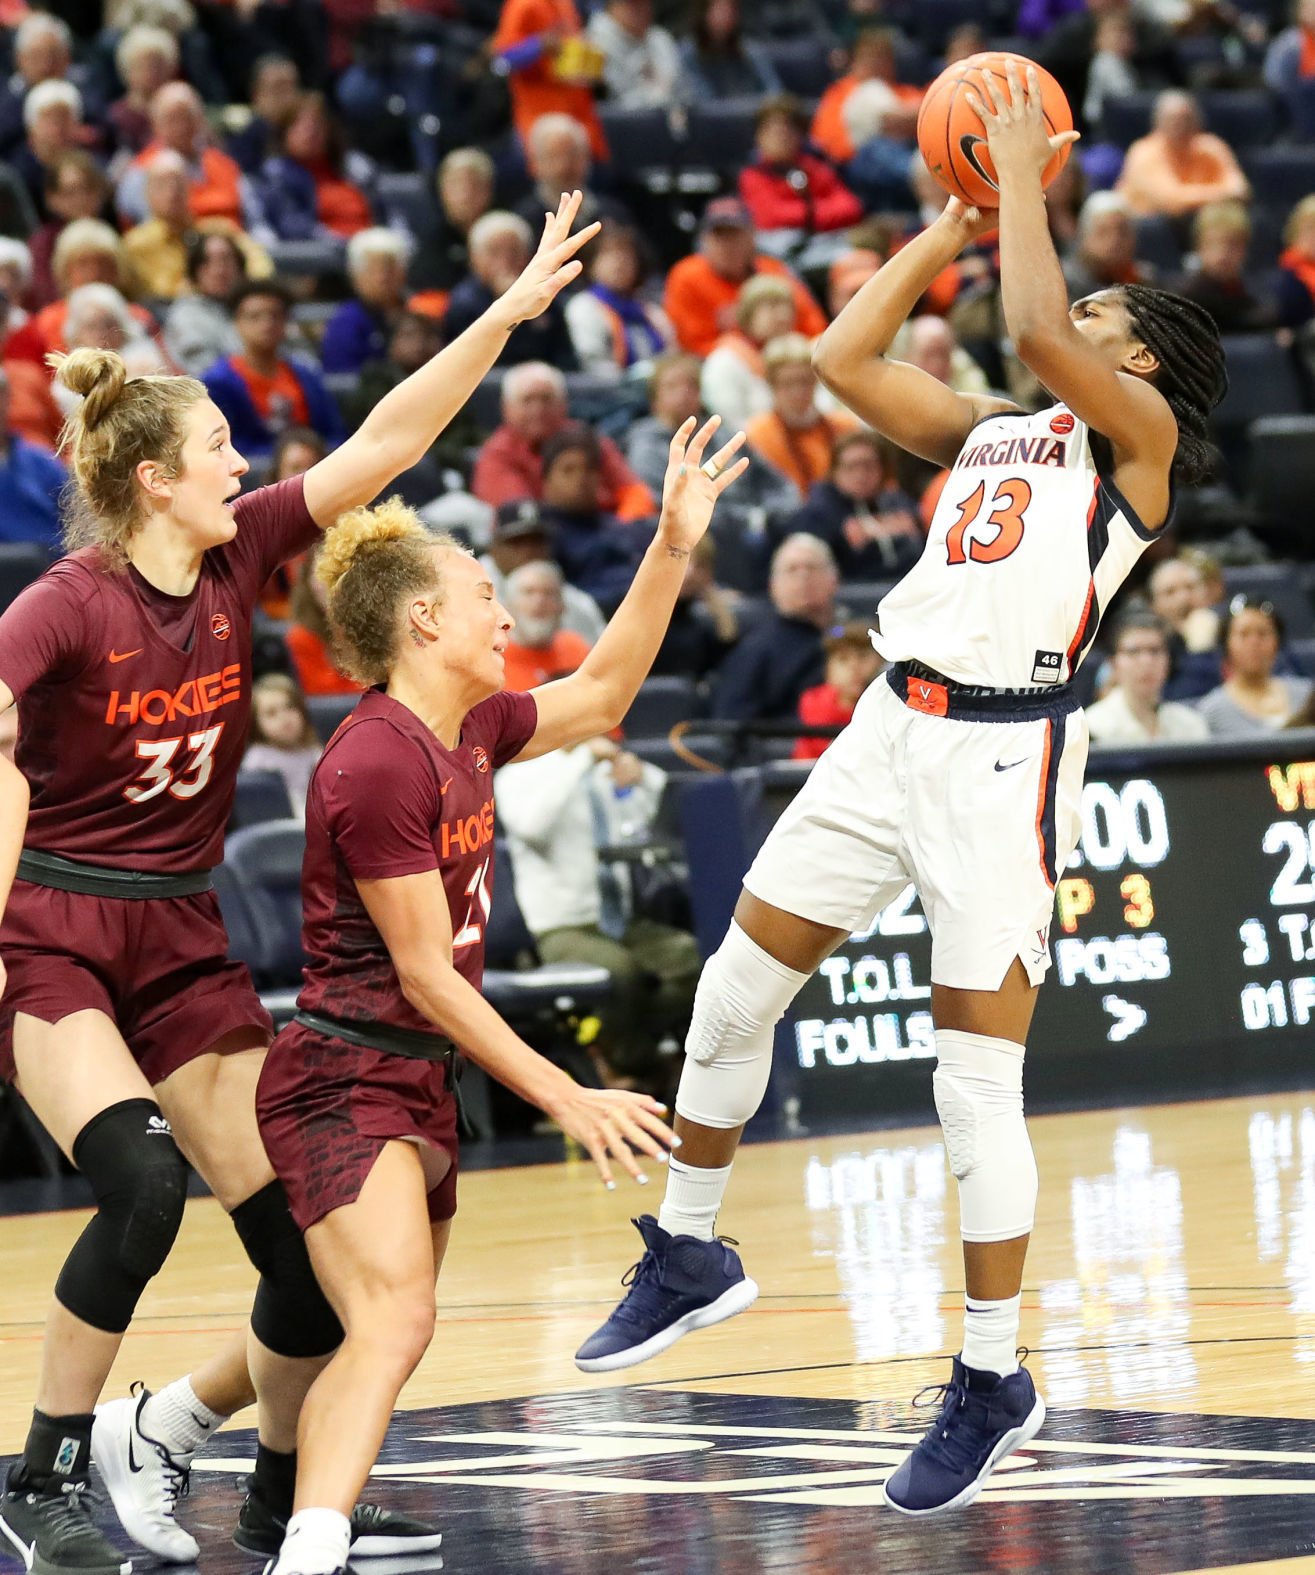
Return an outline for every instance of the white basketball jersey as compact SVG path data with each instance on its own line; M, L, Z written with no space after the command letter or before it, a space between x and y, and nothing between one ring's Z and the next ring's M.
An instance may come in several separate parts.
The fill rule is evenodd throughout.
M1087 425L1060 404L1038 413L994 415L974 427L949 474L934 513L922 558L880 602L875 647L889 661L918 661L961 683L1002 688L1025 688L1066 682L1078 668L1096 633L1102 613L1155 533L1147 530L1109 477L1098 475Z

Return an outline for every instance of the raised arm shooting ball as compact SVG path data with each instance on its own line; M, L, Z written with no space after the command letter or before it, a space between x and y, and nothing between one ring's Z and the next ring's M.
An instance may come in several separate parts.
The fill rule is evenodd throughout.
M990 106L985 77L993 77L1006 100L1010 94L1005 71L1011 59L1023 80L1035 64L1021 56L997 51L978 54L952 64L929 86L920 107L916 129L920 152L933 176L943 188L969 205L985 208L998 207L998 186L982 120L967 101L971 89ZM1073 117L1066 95L1054 77L1037 65L1047 129L1051 136L1073 129ZM1066 163L1070 149L1067 144L1054 155L1043 174L1043 185L1049 185Z

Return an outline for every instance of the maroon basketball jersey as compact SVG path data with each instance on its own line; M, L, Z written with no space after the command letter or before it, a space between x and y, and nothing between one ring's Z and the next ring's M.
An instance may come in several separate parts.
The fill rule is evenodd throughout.
M457 748L448 751L412 711L379 690L370 690L331 740L314 772L308 798L302 886L305 948L310 960L298 1005L307 1010L432 1033L435 1027L406 1000L388 952L354 883L441 870L451 916L454 966L477 989L482 983L485 927L491 906L494 854L493 770L518 755L537 727L537 705L530 695L503 691L473 708L465 719Z
M175 873L212 867L222 861L224 835L248 730L251 690L252 614L261 589L278 564L309 546L317 534L299 477L253 492L236 503L237 536L205 553L197 584L187 597L165 595L130 568L107 568L98 548L83 549L62 560L22 593L0 619L0 678L20 701L17 762L32 790L25 846L108 867Z

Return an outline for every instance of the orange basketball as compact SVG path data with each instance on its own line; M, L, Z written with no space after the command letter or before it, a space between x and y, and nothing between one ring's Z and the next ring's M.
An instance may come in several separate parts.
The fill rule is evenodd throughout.
M969 204L982 208L998 207L998 187L981 117L966 102L970 88L989 106L990 100L985 84L986 75L994 77L1007 100L1010 93L1005 73L1009 62L1014 60L1022 77L1035 64L1022 56L1001 52L990 52L973 55L948 67L929 87L921 103L917 124L918 146L929 169L942 188ZM1053 75L1037 66L1048 135L1055 135L1073 129L1073 117L1065 94ZM1067 145L1055 154L1043 172L1043 186L1050 183L1066 163L1070 149Z

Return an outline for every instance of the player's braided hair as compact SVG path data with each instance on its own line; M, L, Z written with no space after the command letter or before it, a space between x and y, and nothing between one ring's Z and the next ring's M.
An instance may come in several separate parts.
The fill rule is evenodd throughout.
M178 475L190 409L210 397L204 385L196 379L174 375L128 376L122 357L111 351L81 347L66 355L51 355L46 359L66 388L81 398L81 403L66 420L59 446L70 455L73 478L65 494L64 541L69 551L96 543L115 564L127 563L129 541L143 521L141 492L136 473L140 463L150 459L168 476Z
M339 665L360 682L371 685L387 681L402 636L401 610L414 597L444 592L440 561L432 550L437 545L464 551L451 535L428 532L413 510L395 496L374 507L362 507L345 514L325 533L315 568L316 577L328 594L328 617Z
M1197 303L1179 295L1144 285L1122 285L1120 294L1129 314L1133 331L1161 364L1153 384L1166 399L1178 425L1178 442L1172 464L1173 479L1190 485L1208 477L1216 456L1208 434L1208 417L1228 389L1228 376L1218 328L1208 312Z

